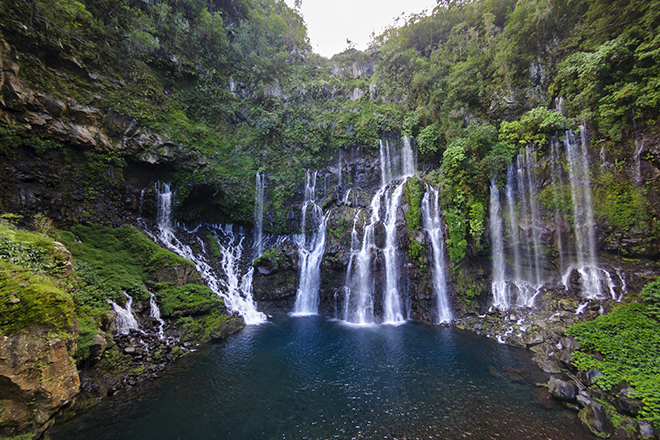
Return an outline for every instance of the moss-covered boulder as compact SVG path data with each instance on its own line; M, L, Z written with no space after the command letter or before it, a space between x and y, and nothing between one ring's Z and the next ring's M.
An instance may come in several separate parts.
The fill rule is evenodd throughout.
M80 382L74 359L78 334L78 325L72 297L66 288L68 269L71 264L68 254L61 244L54 242L41 234L15 230L2 222L0 229L0 435L12 435L27 432L42 432L52 421L53 415L66 405L72 403L79 390Z

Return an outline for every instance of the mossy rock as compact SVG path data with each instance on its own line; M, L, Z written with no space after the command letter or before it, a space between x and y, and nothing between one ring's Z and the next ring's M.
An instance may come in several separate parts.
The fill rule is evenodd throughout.
M50 326L56 331L71 333L75 331L76 320L72 297L52 277L36 274L33 270L25 269L13 264L0 260L0 332L4 335L9 335L27 327L36 326Z

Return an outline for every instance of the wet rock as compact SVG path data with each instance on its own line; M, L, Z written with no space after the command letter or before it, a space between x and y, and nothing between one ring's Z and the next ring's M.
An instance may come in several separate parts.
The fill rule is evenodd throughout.
M655 430L653 426L650 422L644 421L638 421L638 426L640 434L641 439L657 439L658 437Z
M92 343L89 348L90 354L90 359L94 362L100 360L103 353L107 346L107 341L105 335L98 334L95 335Z
M554 398L565 401L574 401L576 398L578 390L577 385L572 381L566 381L552 376L548 382L548 389L550 393Z
M591 369L587 371L581 371L578 373L578 377L580 381L588 385L592 385L595 383L595 379L604 375L597 370Z
M634 399L627 396L621 396L614 399L612 403L617 410L620 413L634 417L638 415L643 405L643 403L638 399Z
M18 432L40 432L46 428L54 414L72 401L78 392L80 385L78 373L73 359L69 354L69 348L75 349L75 341L51 337L47 328L31 327L13 335L5 335L0 338L0 395L2 399L2 411L0 411L0 432L9 429Z
M578 416L583 425L596 435L603 438L607 438L611 436L614 431L614 427L602 404L592 399L583 391L578 394L577 399L579 404L584 407L579 411Z

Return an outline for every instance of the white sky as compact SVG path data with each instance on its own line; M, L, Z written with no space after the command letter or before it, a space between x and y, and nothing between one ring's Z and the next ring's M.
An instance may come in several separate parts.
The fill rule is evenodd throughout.
M328 58L347 49L347 38L355 44L356 49L363 50L367 49L372 31L378 35L402 13L407 16L413 13L418 13L425 9L429 15L436 4L436 0L310 0L302 0L301 11L308 29L308 33L313 51ZM294 8L294 0L285 0L290 7Z

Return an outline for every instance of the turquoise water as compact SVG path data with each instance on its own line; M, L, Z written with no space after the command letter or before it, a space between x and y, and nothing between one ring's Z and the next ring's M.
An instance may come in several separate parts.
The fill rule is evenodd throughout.
M535 403L533 382L547 381L547 377L529 362L529 353L457 330L409 323L399 326L354 327L319 317L290 318L285 316L260 326L249 327L220 344L211 345L183 359L168 375L149 384L144 391L110 399L50 433L53 439L388 439L581 439L590 437L575 420L575 414L556 406L545 408Z

